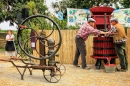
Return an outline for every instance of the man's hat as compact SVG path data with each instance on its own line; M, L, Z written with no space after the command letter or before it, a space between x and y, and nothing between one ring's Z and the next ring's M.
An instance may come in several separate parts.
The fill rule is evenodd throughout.
M88 21L89 22L96 22L93 18L89 18Z
M110 22L114 21L118 22L118 19L116 18L112 18L111 17Z

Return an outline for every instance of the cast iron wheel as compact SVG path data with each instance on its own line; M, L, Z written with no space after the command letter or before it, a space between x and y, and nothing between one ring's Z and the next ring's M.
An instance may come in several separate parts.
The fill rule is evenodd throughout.
M45 70L44 73L44 78L49 82L53 83L57 83L61 78L61 72L59 70L53 71L49 70Z
M56 70L59 70L61 72L61 76L62 74L63 76L66 71L66 67L62 64L56 64Z
M39 60L46 59L47 59L55 55L59 49L60 48L62 39L60 29L56 22L50 18L46 16L42 15L34 15L32 16L31 16L25 19L21 24L22 26L26 26L24 28L19 26L17 34L17 37L18 43L21 49L28 57ZM50 47L55 47L55 49L53 53L49 55L41 54L39 49L41 49L41 46L42 45L46 49L46 48L48 49ZM57 41L56 42L54 46L48 46L47 43L47 39L50 37ZM29 53L33 51L37 54L36 56L32 54ZM55 37L55 34L59 34L57 35ZM28 45L29 45L28 47L24 47ZM46 34L46 30L48 30L47 32ZM37 44L41 44L40 46ZM40 29L40 33L39 31Z

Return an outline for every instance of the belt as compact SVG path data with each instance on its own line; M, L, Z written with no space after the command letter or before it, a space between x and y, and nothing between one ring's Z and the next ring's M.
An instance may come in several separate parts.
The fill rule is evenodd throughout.
M117 44L121 44L126 43L126 40L119 40L121 41L116 41L113 43Z
M76 38L82 38L80 36L76 35Z
M116 44L123 44L127 42L125 42L113 42Z
M76 35L76 38L79 38L84 39L80 37L81 36Z

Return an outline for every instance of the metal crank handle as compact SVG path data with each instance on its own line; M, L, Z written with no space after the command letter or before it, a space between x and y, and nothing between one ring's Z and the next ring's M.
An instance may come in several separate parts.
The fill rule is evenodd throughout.
M25 26L20 24L19 27L23 29L28 28Z

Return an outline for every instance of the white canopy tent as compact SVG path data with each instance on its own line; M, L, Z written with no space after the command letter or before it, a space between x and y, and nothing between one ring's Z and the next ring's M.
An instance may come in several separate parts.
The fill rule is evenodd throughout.
M12 30L16 31L18 26L14 23L14 25L12 26L10 26L10 21L6 21L8 22L4 21L0 23L0 30Z

